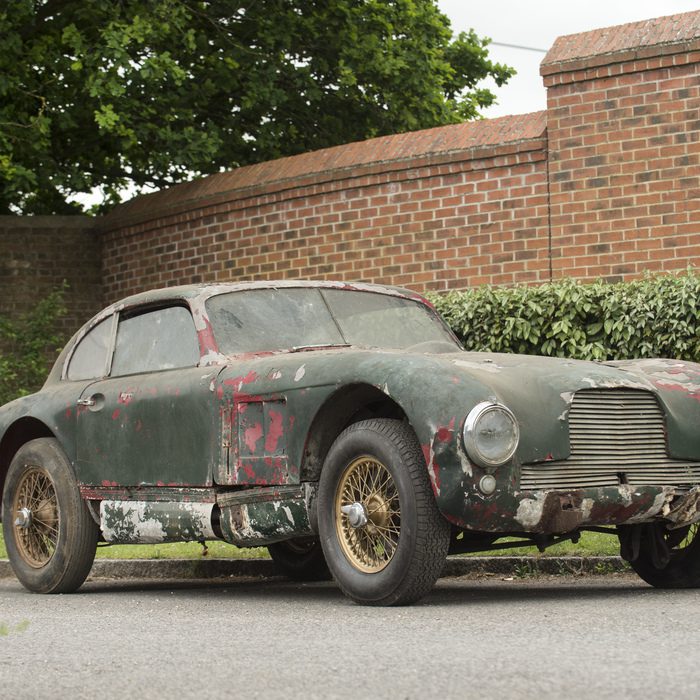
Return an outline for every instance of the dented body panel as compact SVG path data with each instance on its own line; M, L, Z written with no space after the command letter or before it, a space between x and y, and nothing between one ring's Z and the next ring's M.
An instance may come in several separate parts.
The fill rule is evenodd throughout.
M421 446L437 507L455 528L472 533L560 535L591 527L661 521L678 528L700 520L700 366L672 360L595 363L525 356L463 352L438 318L430 342L396 348L348 342L318 343L227 355L217 341L217 327L208 316L207 299L232 292L305 289L361 292L415 302L429 314L429 303L409 291L368 285L286 282L182 287L145 293L119 302L97 315L66 345L41 392L13 402L0 410L0 478L22 440L51 435L57 439L76 470L83 497L97 508L103 538L109 542L146 542L218 538L247 547L313 535L316 521L314 494L327 450L345 426L369 416L398 418L411 425ZM69 380L73 354L101 320L158 309L171 304L186 305L191 312L200 360L195 365L120 376L110 374L114 337L100 376ZM517 422L520 438L512 458L497 467L479 465L467 455L463 433L467 414L481 402L507 406ZM649 434L649 450L634 451L637 434ZM231 308L231 324L240 322Z
M236 493L224 494L218 499L221 510L221 527L224 540L242 547L273 543L296 537L313 535L309 515L311 492L308 486L300 487L263 488Z

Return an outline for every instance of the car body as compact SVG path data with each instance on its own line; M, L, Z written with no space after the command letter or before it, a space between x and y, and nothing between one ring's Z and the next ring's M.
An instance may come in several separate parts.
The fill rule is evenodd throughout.
M52 592L76 590L88 574L98 539L112 544L221 539L238 546L266 546L285 573L302 578L334 577L347 596L360 603L383 605L413 602L432 588L448 552L481 551L523 542L543 548L591 529L619 536L623 555L644 579L657 586L696 586L700 581L697 523L700 518L700 366L670 359L593 363L541 357L465 352L427 300L411 291L377 285L290 281L172 287L138 294L107 307L77 332L60 354L42 390L0 408L0 477L3 487L3 526L10 560L20 580L30 590Z

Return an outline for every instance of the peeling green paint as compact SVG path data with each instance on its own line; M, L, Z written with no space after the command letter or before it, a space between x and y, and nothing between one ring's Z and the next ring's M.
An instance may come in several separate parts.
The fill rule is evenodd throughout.
M100 504L100 525L103 537L108 542L118 544L156 543L178 541L194 541L207 540L216 538L212 523L214 504L173 502L117 501L102 500Z

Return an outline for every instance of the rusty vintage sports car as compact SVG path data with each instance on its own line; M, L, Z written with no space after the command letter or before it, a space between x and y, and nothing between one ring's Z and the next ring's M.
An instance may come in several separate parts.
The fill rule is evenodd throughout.
M109 307L88 322L64 348L41 391L0 408L0 474L5 542L14 571L25 587L36 592L70 592L81 586L91 568L97 543L146 543L221 539L239 546L266 546L283 572L301 579L332 577L351 600L370 605L408 604L430 591L449 552L473 552L526 543L542 548L592 529L619 537L622 555L644 580L657 587L697 587L700 583L700 365L671 360L592 363L524 356L465 352L426 300L409 291L372 285L317 282L267 282L176 287L135 295Z

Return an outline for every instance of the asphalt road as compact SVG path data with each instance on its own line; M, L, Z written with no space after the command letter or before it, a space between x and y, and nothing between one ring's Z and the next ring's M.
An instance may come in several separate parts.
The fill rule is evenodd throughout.
M0 580L0 697L14 700L54 698L340 698L347 700L370 698L665 698L697 698L700 691L700 591L655 591L628 573L594 577L548 577L508 580L499 577L442 579L425 601L411 607L390 609L359 607L347 601L332 584L296 584L278 580L236 580L202 583L91 581L74 595L42 596L26 593L15 580Z

